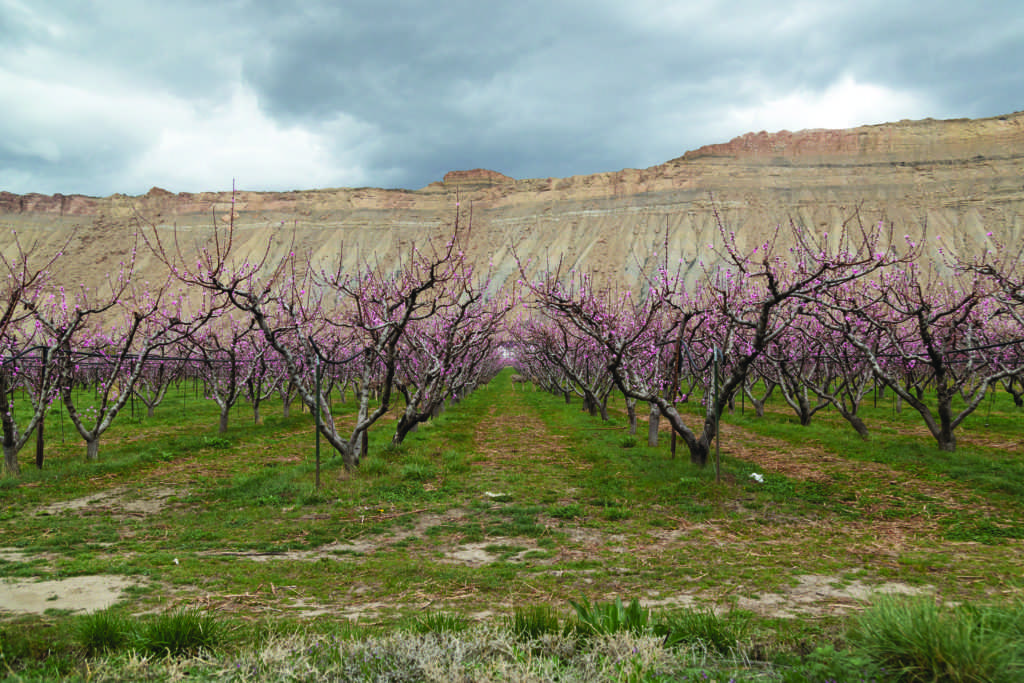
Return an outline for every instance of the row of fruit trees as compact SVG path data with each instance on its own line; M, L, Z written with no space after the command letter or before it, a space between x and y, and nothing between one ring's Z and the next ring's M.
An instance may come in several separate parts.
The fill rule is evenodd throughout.
M171 386L185 379L203 383L205 395L220 407L220 430L226 430L231 407L248 400L258 420L260 402L277 393L287 410L296 399L318 415L317 430L351 469L366 455L368 430L399 403L393 443L510 364L537 385L567 398L578 394L586 408L607 418L607 403L614 391L624 396L634 431L637 402L649 404L652 430L665 418L697 464L705 464L723 412L742 393L760 412L769 395L779 392L805 425L823 407L833 408L865 439L870 433L858 411L869 392L883 387L918 412L941 450L956 450L955 430L991 390L1002 388L1024 401L1024 266L1021 253L993 241L989 250L962 258L937 247L938 259L925 259L923 246L908 237L896 240L891 227L848 221L839 234L817 236L793 224L777 228L764 243L742 250L735 235L720 226L720 239L689 284L665 249L658 269L634 290L598 282L591 274L558 267L529 277L530 263L519 262L519 278L499 288L464 255L471 232L458 212L448 238L413 248L400 263L366 263L354 270L318 268L295 251L277 263L236 254L233 223L217 231L198 253L188 252L152 226L142 226L139 248L167 268L160 283L139 282L135 253L99 288L59 286L54 276L63 255L44 253L13 235L4 252L4 295L0 318L0 402L5 470L19 473L18 455L58 401L86 445L86 458L97 459L100 438L133 396L153 411ZM344 427L334 421L327 396L351 391L359 411ZM690 401L702 402L702 422L693 426L680 407Z

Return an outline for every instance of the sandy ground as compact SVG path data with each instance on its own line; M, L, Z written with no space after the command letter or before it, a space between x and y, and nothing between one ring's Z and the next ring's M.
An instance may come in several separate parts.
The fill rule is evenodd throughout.
M127 588L136 584L134 580L124 576L102 575L98 576L80 576L57 580L41 581L30 579L17 579L0 582L0 612L27 613L41 614L49 610L64 610L87 613L102 610L118 602Z

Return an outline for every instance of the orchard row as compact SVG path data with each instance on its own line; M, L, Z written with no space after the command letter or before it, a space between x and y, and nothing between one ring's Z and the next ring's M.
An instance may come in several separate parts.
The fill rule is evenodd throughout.
M287 407L297 398L317 416L318 431L352 468L366 455L366 432L403 397L393 439L397 443L450 399L465 395L506 365L515 365L523 376L553 393L582 396L585 406L604 415L612 391L625 395L634 430L636 402L649 403L652 418L665 418L687 446L693 461L704 465L722 413L741 391L761 411L768 396L778 390L806 425L817 410L832 405L864 439L870 435L857 410L870 389L883 387L919 413L942 450L955 450L955 430L991 389L1006 388L1020 405L1024 396L1024 266L1020 254L998 245L974 257L925 261L919 243L893 239L892 229L849 222L840 235L814 235L791 224L750 250L741 249L735 236L723 228L696 280L665 254L638 291L603 285L587 273L557 269L531 278L528 264L519 263L520 278L499 288L467 260L462 249L466 234L456 218L450 238L411 251L403 263L323 270L294 252L279 262L239 258L233 251L233 226L215 234L208 247L189 255L154 229L141 233L145 248L167 268L160 285L139 284L133 257L99 289L68 289L52 284L63 255L44 255L14 239L14 255L5 259L4 307L0 311L0 408L6 471L18 473L18 455L53 403L60 400L86 445L87 459L97 459L100 438L133 395L153 410L171 385L185 377L200 380L221 411L222 431L236 402L247 399L258 413L260 401L277 391ZM354 391L359 408L353 425L336 425L325 397L337 388ZM703 424L691 428L677 408L697 396L704 404Z

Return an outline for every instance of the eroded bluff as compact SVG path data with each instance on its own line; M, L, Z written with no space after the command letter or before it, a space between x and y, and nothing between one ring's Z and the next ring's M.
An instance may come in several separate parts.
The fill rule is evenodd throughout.
M702 261L712 261L721 226L736 233L746 246L764 239L778 225L793 221L809 230L838 235L842 225L857 213L866 225L882 220L895 225L897 236L926 234L930 251L940 238L948 251L967 253L992 246L994 238L1012 246L1024 238L1024 112L984 119L903 121L848 129L746 134L727 143L707 146L657 166L566 178L514 179L491 170L454 171L423 189L340 188L289 192L173 193L155 187L143 196L14 195L0 191L0 224L5 254L14 247L9 232L16 229L24 241L39 240L44 250L56 250L73 229L77 231L58 272L61 281L95 283L125 259L141 226L153 226L168 243L174 236L187 254L208 238L213 226L234 222L236 255L261 253L269 247L272 263L292 249L324 264L342 260L348 269L367 259L391 264L412 247L449 234L456 208L473 213L466 251L477 264L493 267L496 284L517 275L517 257L531 273L557 265L590 270L609 280L632 286L664 257L666 236L670 257L696 278ZM144 248L139 251L140 277L157 278L159 264Z

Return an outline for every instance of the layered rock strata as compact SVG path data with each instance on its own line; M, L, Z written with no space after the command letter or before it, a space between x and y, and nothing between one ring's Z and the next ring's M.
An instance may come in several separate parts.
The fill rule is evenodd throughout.
M715 260L713 245L721 243L720 229L735 231L746 246L767 238L777 225L794 221L805 229L837 235L855 213L864 223L892 222L899 236L926 234L932 251L939 237L950 251L969 252L991 247L995 238L1014 245L1024 238L1024 112L984 119L904 121L849 129L747 134L726 143L706 146L654 167L563 178L515 179L489 170L455 171L422 189L337 188L290 192L172 193L156 187L143 196L15 195L0 191L0 247L11 254L13 229L24 243L38 239L44 251L58 249L75 232L58 276L68 283L95 282L129 256L137 231L155 228L165 240L176 239L187 254L208 237L213 226L235 225L237 255L268 252L272 263L293 249L319 263L336 263L339 257L347 269L366 259L390 264L414 247L448 235L455 211L473 209L467 252L476 263L493 266L497 283L515 276L522 262L530 273L556 266L591 270L610 281L632 286L667 253L695 278L702 263ZM158 263L142 248L138 261L142 277L156 277Z

